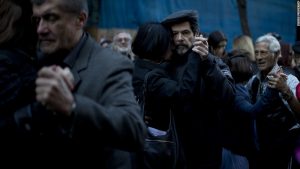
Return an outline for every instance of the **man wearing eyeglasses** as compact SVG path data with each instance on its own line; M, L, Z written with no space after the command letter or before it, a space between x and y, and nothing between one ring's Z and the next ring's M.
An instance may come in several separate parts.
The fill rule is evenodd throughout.
M132 60L134 60L134 55L131 48L132 40L132 35L127 32L123 32L123 31L118 33L113 37L112 48L112 49L122 54Z

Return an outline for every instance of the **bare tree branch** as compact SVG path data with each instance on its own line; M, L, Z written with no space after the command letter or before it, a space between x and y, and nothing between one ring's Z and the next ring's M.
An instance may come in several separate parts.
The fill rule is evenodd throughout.
M237 0L239 14L241 26L243 34L247 35L251 37L251 35L248 23L247 12L247 0Z

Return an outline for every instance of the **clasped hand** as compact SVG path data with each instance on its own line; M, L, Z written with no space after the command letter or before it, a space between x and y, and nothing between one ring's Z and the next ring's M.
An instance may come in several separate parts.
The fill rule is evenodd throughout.
M274 88L279 90L280 92L284 92L288 90L289 88L289 86L287 84L287 75L285 74L281 71L280 71L276 73L272 73L267 76L268 80L268 85L270 88Z
M67 116L71 115L72 105L73 107L74 102L74 98L72 94L72 90L74 87L74 78L69 68L62 69L61 67L57 66L53 65L55 66L44 67L38 72L38 76L36 80L36 100L46 107L49 110L53 111L53 112L62 114Z

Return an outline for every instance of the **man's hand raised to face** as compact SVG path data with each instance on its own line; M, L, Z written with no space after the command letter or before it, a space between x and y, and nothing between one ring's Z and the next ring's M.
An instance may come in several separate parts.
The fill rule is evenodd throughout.
M208 46L207 38L205 38L201 35L199 36L195 36L194 48L193 46L192 50L197 53L198 53L201 59L202 60L206 60L208 56L209 51Z

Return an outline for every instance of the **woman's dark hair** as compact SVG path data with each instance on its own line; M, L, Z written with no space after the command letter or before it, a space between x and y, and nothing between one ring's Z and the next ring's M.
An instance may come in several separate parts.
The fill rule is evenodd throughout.
M252 77L254 72L252 66L252 64L248 56L250 53L245 50L232 50L228 55L226 62L229 67L233 77L236 83L241 83L246 82Z
M292 63L293 57L291 53L292 47L291 49L291 44L284 42L281 41L280 43L281 49L281 56L278 60L278 64L282 66L289 67L293 66L292 65Z
M37 35L33 26L31 22L32 10L30 0L0 0L0 46L5 48L10 47L29 48L33 49L35 47L37 39Z
M157 22L149 22L140 26L134 39L132 43L132 50L135 55L140 58L147 59L154 61L160 61L163 59L163 55L165 55L171 44L171 35L170 31L161 24Z
M213 47L214 49L217 48L220 42L225 40L226 42L227 40L227 39L224 33L220 31L213 31L215 32L211 32L208 37L208 42L209 46Z

